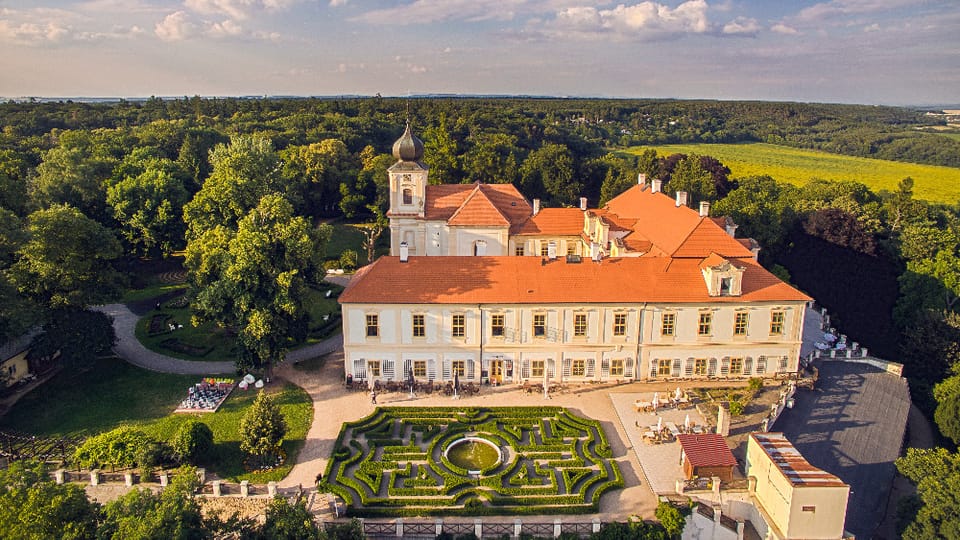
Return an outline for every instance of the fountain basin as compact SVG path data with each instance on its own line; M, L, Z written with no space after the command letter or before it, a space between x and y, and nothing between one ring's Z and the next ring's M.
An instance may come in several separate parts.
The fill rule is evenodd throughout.
M444 457L452 464L466 470L471 474L481 474L494 468L502 462L503 456L501 449L491 441L480 437L467 436L454 441L447 446L444 452Z

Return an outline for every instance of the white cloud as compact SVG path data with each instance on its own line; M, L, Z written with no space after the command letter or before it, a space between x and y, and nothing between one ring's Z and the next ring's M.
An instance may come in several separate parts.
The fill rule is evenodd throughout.
M798 35L800 34L799 30L788 25L783 23L776 23L769 29L773 32L788 35Z
M414 2L396 7L374 10L362 14L353 20L374 24L421 24L454 20L478 21L487 20L511 20L515 15L515 11L526 3L522 0L415 0Z
M329 5L331 7L339 7L347 4L349 0L330 0Z
M828 18L845 15L879 13L910 6L920 6L926 2L922 0L832 0L812 5L801 10L797 15L797 19L808 22L821 21Z
M723 26L722 33L726 35L745 36L756 36L760 29L760 26L755 18L737 17L737 18Z
M189 15L183 11L177 11L166 16L161 22L157 23L154 30L156 35L161 39L165 41L181 41L195 36L198 32L198 28L196 24L190 20Z
M880 25L876 23L868 25L864 28L864 32L873 32L880 31L881 29Z
M244 31L242 27L234 21L230 19L227 19L218 23L212 23L206 33L214 37L233 37L242 35Z
M293 0L184 0L184 6L198 13L211 15L224 14L233 19L242 20L249 18L255 11L285 9L295 1Z
M53 22L41 23L42 24L24 22L19 24L6 20L0 20L0 40L20 44L34 44L44 42L57 42L62 40L70 34L70 28Z
M592 38L603 36L610 36L622 39L659 39L689 33L700 34L710 32L712 27L707 16L708 4L703 0L689 0L673 8L661 3L646 1L631 5L620 4L611 9L600 9L584 6L569 7L559 10L554 19L543 21L539 29L531 27L532 32L557 37L569 37Z

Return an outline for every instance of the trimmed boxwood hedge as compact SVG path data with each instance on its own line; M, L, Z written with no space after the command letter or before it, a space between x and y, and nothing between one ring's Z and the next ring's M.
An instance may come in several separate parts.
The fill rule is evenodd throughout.
M381 407L365 418L344 424L334 446L334 451L326 472L328 487L346 502L349 515L368 516L481 515L583 513L596 512L602 493L623 487L623 479L600 423L577 415L561 407L422 408L406 407ZM486 471L477 479L444 457L444 449L466 435L483 437L502 448L504 462Z

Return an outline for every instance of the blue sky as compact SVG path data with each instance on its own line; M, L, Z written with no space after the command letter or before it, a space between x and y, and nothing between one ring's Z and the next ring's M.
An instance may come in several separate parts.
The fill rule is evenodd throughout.
M882 104L943 104L960 102L960 3L956 0L831 0L821 1L721 0L653 1L525 0L0 0L0 96L149 96L290 94L294 95L468 93L785 100Z

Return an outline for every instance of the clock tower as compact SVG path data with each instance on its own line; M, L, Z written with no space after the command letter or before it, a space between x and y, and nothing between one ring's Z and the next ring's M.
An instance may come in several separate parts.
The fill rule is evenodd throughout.
M395 256L399 254L399 246L401 242L406 242L410 255L421 255L425 253L424 212L425 198L429 168L421 161L424 149L423 142L413 134L408 121L403 135L393 144L393 155L398 161L388 169L390 195L389 216L391 235L391 255Z

